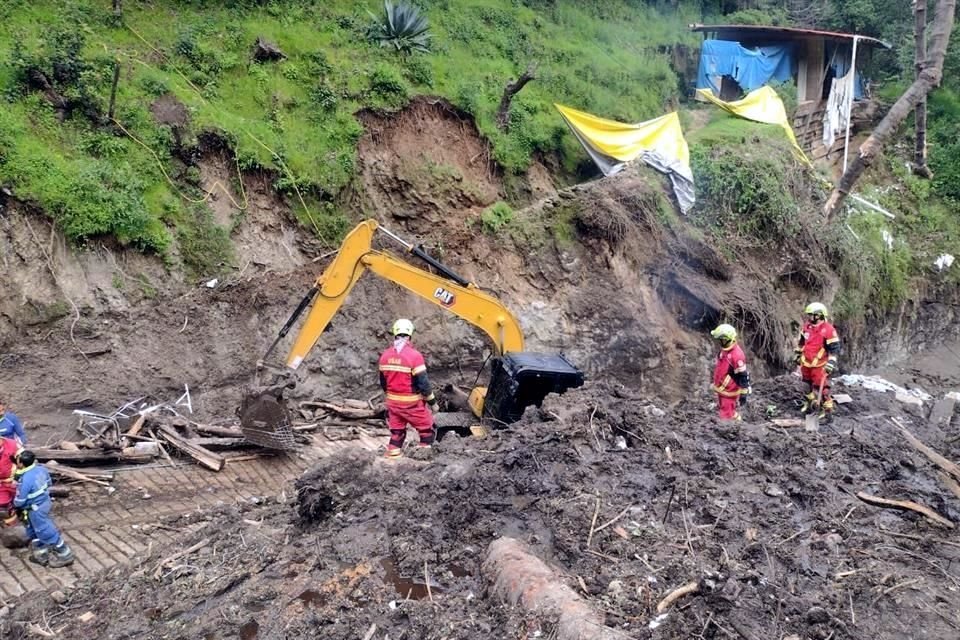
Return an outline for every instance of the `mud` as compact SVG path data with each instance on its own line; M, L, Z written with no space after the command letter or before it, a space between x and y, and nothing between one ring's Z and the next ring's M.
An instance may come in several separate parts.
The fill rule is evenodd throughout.
M874 638L955 637L960 626L960 551L955 534L914 515L868 507L854 496L859 491L926 504L954 522L960 520L960 501L942 487L928 461L908 447L886 416L898 416L916 435L948 457L957 458L959 445L885 396L854 389L834 424L816 433L775 426L764 417L776 411L787 414L799 390L794 377L786 376L757 384L743 424L718 424L709 408L690 402L667 413L624 388L596 384L547 401L541 410L530 409L519 424L483 439L446 437L434 462L388 461L369 453L348 453L322 461L287 489L288 503L231 508L192 517L208 524L173 547L156 549L130 567L110 570L77 585L62 608L43 594L23 599L0 624L4 637L27 638L23 622L44 620L69 637L266 638L302 637L357 638L376 626L371 638L462 638L549 637L554 623L501 604L486 592L488 580L479 570L489 542L505 534L526 542L626 638ZM691 581L701 581L701 592L681 600L660 619L655 606L668 592ZM154 573L161 560L204 539L206 546ZM76 617L89 609L96 617L83 624Z

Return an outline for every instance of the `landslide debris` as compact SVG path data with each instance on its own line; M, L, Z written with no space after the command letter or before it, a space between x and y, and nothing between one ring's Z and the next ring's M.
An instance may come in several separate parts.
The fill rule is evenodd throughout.
M960 554L954 533L914 513L877 508L859 501L856 492L921 503L953 522L960 521L960 500L943 486L929 460L912 448L886 416L896 416L918 438L950 459L959 454L941 431L885 395L853 388L835 423L816 432L773 424L768 416L786 417L800 389L791 375L757 383L744 424L717 424L711 407L689 402L668 408L616 385L592 384L528 410L521 422L484 440L444 437L435 461L386 461L370 453L350 453L325 459L290 487L277 487L287 498L270 505L247 504L189 518L206 524L172 546L80 582L60 605L47 594L30 594L0 620L3 638L27 638L29 624L44 625L72 638L424 638L550 638L558 620L500 602L481 569L489 544L504 535L521 541L624 638L876 638L953 637L960 626L960 576L954 567ZM698 586L659 612L657 606L667 594L693 582Z

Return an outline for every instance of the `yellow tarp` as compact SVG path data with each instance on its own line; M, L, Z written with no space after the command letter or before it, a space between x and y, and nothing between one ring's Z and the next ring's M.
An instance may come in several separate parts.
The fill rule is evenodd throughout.
M781 127L794 147L794 154L798 160L808 166L812 166L811 162L798 144L796 138L786 114L786 110L781 99L771 87L764 86L751 92L741 100L730 102L726 102L718 98L708 89L697 89L698 94L723 109L739 117L758 122L777 125Z
M658 170L669 175L682 212L686 213L695 203L693 176L689 164L689 149L683 134L678 115L674 112L648 121L635 124L628 124L602 118L558 104L554 104L575 136L606 177L621 171L625 164L638 158Z
M629 162L635 159L645 150L657 150L667 158L679 160L683 165L689 166L689 150L680 125L678 114L674 112L648 121L636 124L628 124L602 118L561 105L555 104L558 110L596 149L609 156L623 162Z

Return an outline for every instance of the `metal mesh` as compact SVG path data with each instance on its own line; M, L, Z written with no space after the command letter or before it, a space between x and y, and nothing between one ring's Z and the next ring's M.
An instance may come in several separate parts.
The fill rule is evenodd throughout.
M272 395L265 394L260 396L246 399L241 415L241 429L246 439L253 443L267 448L285 450L293 450L297 447L288 412L285 407Z

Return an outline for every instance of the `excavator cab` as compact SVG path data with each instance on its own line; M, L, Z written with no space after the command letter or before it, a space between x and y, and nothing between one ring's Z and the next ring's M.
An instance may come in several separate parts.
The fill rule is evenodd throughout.
M258 365L258 372L277 345L309 307L310 311L286 359L286 365L269 387L255 386L248 390L238 411L244 436L250 441L268 448L291 449L295 447L290 417L282 393L294 385L292 376L341 306L359 277L368 269L469 322L486 333L494 343L494 357L489 386L474 388L469 397L470 414L437 415L437 427L465 427L478 420L493 427L509 425L521 417L526 407L540 405L549 393L561 393L584 384L584 374L563 355L526 352L518 320L499 301L433 258L419 246L414 246L382 227L374 220L366 220L353 229L344 240L336 256L294 311ZM372 247L373 234L377 229L438 272L433 273Z

